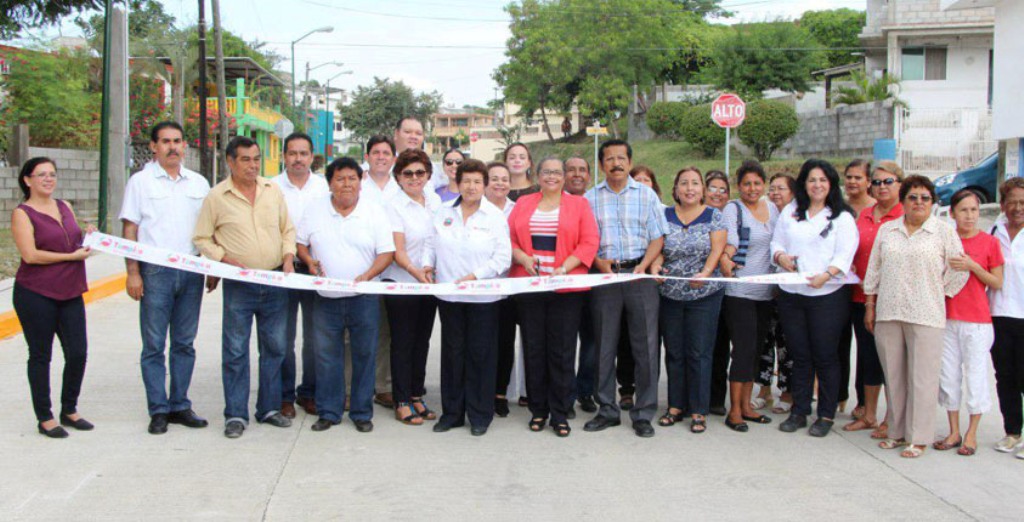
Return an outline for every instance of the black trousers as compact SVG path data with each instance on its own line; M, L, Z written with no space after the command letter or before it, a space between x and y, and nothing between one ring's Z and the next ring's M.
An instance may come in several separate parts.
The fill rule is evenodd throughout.
M531 414L535 418L550 418L553 425L565 423L568 412L572 406L572 392L576 350L576 339L579 329L580 317L586 294L582 292L561 293L545 292L541 293L520 294L516 298L523 335L524 356L526 368L526 385Z
M496 378L495 395L506 395L510 383L511 375L515 360L516 327L519 322L518 311L514 299L502 299L498 304L499 311L498 322L497 371Z
M633 395L635 391L635 362L629 340L628 324L624 316L620 328L620 335L617 354L616 379L619 386L619 395L624 396Z
M884 374L875 342L874 335L868 331L864 324L864 319L866 312L866 304L853 302L851 306L851 321L858 345L855 384L859 404L864 404L864 386L880 386L884 384Z
M442 415L439 421L453 425L461 425L468 416L470 424L476 427L488 427L493 419L496 364L498 336L497 331L499 303L476 303L450 302L440 300L438 304L441 322L441 381Z
M1020 436L1024 419L1022 411L1022 395L1024 395L1024 319L1004 317L992 317L995 336L991 354L995 371L996 387L1000 410L1003 416L1004 430L1007 435Z
M728 369L729 365L731 340L726 323L725 314L720 314L717 325L716 339L712 356L710 407L724 407L728 384Z
M739 297L725 296L723 310L729 335L732 341L731 363L729 367L728 381L740 383L753 382L759 370L760 351L771 321L771 301L756 301Z
M38 421L43 422L54 418L51 410L50 387L50 367L54 335L60 340L65 361L63 373L61 400L61 415L69 415L77 412L77 403L84 377L87 355L87 338L84 302L81 296L67 300L55 300L27 289L16 283L13 288L13 304L24 333L29 352L27 371L34 411Z
M815 375L818 380L818 395L817 414L819 418L835 419L839 382L839 360L838 349L840 336L844 325L849 323L849 310L850 300L849 291L846 287L826 295L813 297L781 291L778 301L781 322L788 343L789 353L793 360L792 380L790 384L794 402L791 412L802 415L810 415Z
M392 393L396 403L409 402L412 397L422 397L425 393L425 377L427 361L438 301L432 296L415 296L390 295L384 297L384 302L390 322L391 341L390 346L390 359L392 378Z

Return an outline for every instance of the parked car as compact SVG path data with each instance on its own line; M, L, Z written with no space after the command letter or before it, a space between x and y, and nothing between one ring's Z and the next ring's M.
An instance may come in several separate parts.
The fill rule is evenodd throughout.
M993 153L973 166L962 171L941 177L935 180L936 189L940 205L948 205L952 197L957 191L967 188L977 193L983 204L996 201L997 185L998 153Z

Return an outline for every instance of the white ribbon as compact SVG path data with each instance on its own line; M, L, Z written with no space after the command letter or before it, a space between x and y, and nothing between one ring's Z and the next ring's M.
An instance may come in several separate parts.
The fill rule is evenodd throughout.
M93 250L142 262L220 278L292 289L391 295L465 295L480 296L509 295L600 286L655 277L647 274L590 274L478 280L459 283L438 283L434 284L372 281L358 282L293 273L243 268L189 254L184 254L94 231L85 237L83 245ZM750 284L806 284L814 274L780 273L736 278L693 278L666 276L659 279ZM856 275L848 275L844 280L831 280L828 284L848 284L860 282Z

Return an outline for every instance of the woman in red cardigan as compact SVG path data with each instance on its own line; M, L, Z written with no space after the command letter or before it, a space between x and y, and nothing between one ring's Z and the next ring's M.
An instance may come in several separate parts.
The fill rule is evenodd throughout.
M563 192L565 179L563 162L550 157L541 162L538 170L540 192L520 197L508 219L514 260L509 277L560 276L568 274L586 274L596 254L599 242L599 233L595 218L586 199ZM566 417L573 404L571 399L576 353L576 340L586 288L560 291L522 294L516 297L522 333L526 368L526 385L532 417L529 426L532 431L541 432L550 415L551 426L559 437L567 437L571 431Z

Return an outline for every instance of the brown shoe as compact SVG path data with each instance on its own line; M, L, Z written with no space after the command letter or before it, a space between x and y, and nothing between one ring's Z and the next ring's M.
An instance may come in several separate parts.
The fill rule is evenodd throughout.
M391 392L386 392L382 393L379 393L374 396L374 403L382 406L386 408L394 408L394 403L393 396Z
M282 402L282 405L280 411L281 415L289 419L295 418L296 414L294 403L289 401Z
M300 406L307 414L312 415L317 415L317 410L314 398L301 397L296 400L296 404Z

